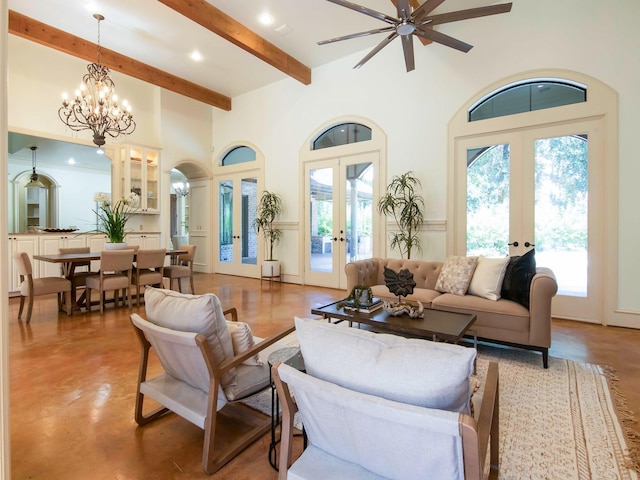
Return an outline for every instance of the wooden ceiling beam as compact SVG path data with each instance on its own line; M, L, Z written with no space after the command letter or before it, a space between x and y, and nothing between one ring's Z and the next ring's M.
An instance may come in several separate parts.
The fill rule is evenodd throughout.
M311 83L311 69L252 31L209 3L205 0L157 0L163 4L253 55L307 86Z
M202 102L227 111L231 110L231 98L141 62L108 49L101 47L101 64L111 69L146 82L186 96ZM9 10L9 33L88 61L95 63L98 45L90 42L16 12Z

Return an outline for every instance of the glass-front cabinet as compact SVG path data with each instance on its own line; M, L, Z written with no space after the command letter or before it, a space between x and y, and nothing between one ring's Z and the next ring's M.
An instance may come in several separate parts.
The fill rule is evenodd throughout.
M140 197L140 204L139 213L155 214L159 214L159 159L160 155L159 151L151 148L129 145L124 145L121 151L121 191L122 195L126 195L130 192L136 192Z

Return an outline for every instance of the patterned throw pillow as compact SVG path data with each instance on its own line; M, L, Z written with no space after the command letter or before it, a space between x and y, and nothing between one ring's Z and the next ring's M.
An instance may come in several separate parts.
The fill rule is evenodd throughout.
M478 257L474 256L469 257L461 256L448 256L443 266L440 274L436 283L435 289L443 293L450 293L458 295L465 295L468 289L472 277L478 261Z

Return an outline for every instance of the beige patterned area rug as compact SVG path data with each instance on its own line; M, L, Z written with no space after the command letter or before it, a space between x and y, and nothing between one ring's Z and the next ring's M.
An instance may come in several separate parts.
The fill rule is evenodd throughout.
M490 360L499 363L500 405L500 459L499 478L508 480L539 479L570 480L602 480L607 479L636 480L638 476L631 458L636 458L628 448L623 427L616 414L616 405L609 388L608 375L605 369L597 365L586 364L550 357L548 369L543 369L540 355L529 351L480 345L476 371L482 383ZM250 399L249 405L269 414L271 406L271 396L268 390ZM482 395L482 387L475 395Z
M550 357L548 369L543 369L540 354L514 349L493 348L480 345L477 364L478 376L482 379L486 373L489 361L497 361L499 366L500 406L500 458L499 479L580 479L613 479L630 480L638 478L631 462L623 427L618 419L605 370L598 365L586 364Z

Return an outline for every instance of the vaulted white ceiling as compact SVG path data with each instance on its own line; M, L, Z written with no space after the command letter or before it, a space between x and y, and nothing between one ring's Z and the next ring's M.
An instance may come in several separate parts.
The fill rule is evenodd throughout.
M97 23L92 14L98 12L106 17L101 24L101 46L229 97L233 97L287 77L286 74L212 32L157 0L8 0L9 9L93 43L97 43ZM318 41L385 26L383 22L323 0L208 0L208 2L310 69L353 53L370 49L383 39L384 35L377 35L320 46L316 45ZM499 3L487 0L447 0L433 12L445 12ZM361 0L354 2L396 17L396 9L390 0ZM261 25L257 17L265 11L272 15L274 22L269 26ZM202 55L203 60L195 63L188 55L196 48ZM468 29L479 28L481 20L468 20ZM415 48L447 48L437 44L424 47L416 39ZM447 24L435 28L446 33Z

